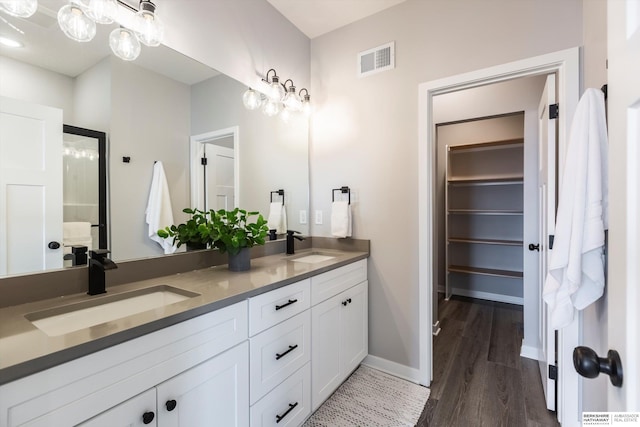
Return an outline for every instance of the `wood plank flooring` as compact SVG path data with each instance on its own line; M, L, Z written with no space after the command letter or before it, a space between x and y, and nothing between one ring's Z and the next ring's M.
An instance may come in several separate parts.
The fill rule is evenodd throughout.
M523 335L523 314L520 306L454 296L449 301L439 300L439 312L442 331L434 338L433 361L434 379L431 385L431 393L416 427L470 427L483 426L526 427L559 426L554 413L546 409L537 361L519 357L519 353Z

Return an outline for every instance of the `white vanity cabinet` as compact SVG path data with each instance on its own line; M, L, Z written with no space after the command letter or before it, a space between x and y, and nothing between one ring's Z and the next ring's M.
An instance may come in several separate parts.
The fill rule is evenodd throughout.
M310 296L310 279L301 281L249 299L250 349L250 414L252 427L263 426L296 426L301 424L311 413L310 382L311 337Z
M368 285L366 273L366 259L312 278L311 282L313 307L311 309L312 335L312 411L316 410L350 374L368 354Z
M108 427L148 425L155 426L210 426L222 419L225 426L247 426L249 417L247 301L243 301L57 366L4 385L0 387L0 427L103 426ZM167 400L176 400L174 411L168 411L166 405ZM144 424L143 415L149 412L155 414L148 424Z

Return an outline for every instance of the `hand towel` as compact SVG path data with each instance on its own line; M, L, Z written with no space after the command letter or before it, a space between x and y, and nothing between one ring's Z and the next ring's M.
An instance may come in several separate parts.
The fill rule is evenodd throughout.
M63 222L63 254L71 253L71 246L85 246L89 249L92 249L91 222Z
M150 239L158 243L163 249L165 254L170 254L176 252L176 245L173 244L173 238L164 239L157 235L157 231L173 224L173 217L169 190L163 166L161 161L156 161L153 168L153 174L146 213L146 222L148 225L148 235Z
M331 230L332 236L343 238L352 236L352 225L350 205L347 201L335 201L332 203L331 222Z
M571 323L576 309L581 310L597 300L603 293L605 283L604 258L605 231L608 227L608 148L604 100L603 93L597 89L587 89L578 104L571 128L562 183L559 196L554 244L550 257L549 268L543 291L544 301L549 305L551 325L554 329L559 329Z
M269 212L267 224L270 229L275 229L277 234L284 234L287 230L287 226L286 209L282 202L271 202Z

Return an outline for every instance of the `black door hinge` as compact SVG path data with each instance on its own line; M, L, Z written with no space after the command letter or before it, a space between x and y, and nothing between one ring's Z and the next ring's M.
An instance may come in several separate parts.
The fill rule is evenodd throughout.
M550 250L553 249L554 237L554 235L549 235L549 243L548 247Z
M201 165L206 166L207 164L207 159L208 158L204 157L202 158L201 159Z
M553 365L549 365L548 373L549 379L553 380L557 380L557 376L558 372L557 370L557 366Z
M557 119L559 115L559 104L556 103L556 104L549 105L549 119Z

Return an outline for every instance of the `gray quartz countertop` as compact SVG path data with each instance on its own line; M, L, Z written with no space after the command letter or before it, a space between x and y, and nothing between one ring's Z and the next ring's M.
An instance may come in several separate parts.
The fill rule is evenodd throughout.
M244 272L232 272L224 265L110 287L107 274L107 294L95 296L78 294L7 307L0 310L0 385L146 334L269 291L328 271L368 257L367 252L352 252L324 249L310 249L298 252L293 257L280 254L251 259L251 270ZM49 336L32 324L25 316L42 311L102 298L111 298L117 294L158 286L166 285L200 295L182 301L59 336ZM293 260L319 251L334 258L318 263L297 262Z

